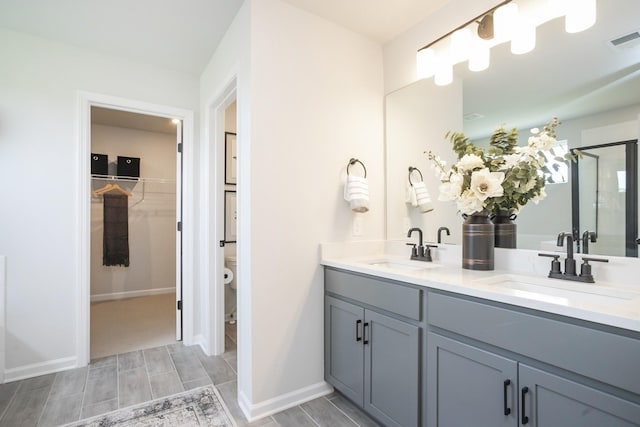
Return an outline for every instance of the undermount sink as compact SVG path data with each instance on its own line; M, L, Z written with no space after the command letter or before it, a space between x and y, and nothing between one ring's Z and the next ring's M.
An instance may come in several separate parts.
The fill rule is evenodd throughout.
M566 305L577 302L596 303L624 303L640 297L640 293L600 285L565 281L556 279L532 277L508 274L503 274L473 281L478 284L501 288L512 295L552 303Z
M430 269L435 268L440 266L438 264L434 264L430 262L419 261L415 261L407 260L407 261L384 259L378 259L376 260L368 261L365 263L369 266L387 270L392 270L396 271L409 272Z

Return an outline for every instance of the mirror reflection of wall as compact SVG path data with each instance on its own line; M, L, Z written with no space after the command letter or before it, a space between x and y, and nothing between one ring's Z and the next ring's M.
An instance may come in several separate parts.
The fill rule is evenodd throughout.
M452 112L456 107L448 104L454 99L445 91L448 86L436 87L431 79L416 82L387 96L387 238L399 238L402 225L406 225L406 214L397 205L391 192L399 184L393 184L398 170L406 170L406 160L402 156L408 151L416 153L432 150L441 156L454 158L449 142L443 137L447 130L462 131L473 140L487 139L495 127L502 123L520 129L521 145L525 144L531 127L539 127L556 115L562 122L557 131L558 140L566 140L569 147L580 147L639 138L640 104L636 95L640 92L640 41L629 47L613 47L609 41L638 27L635 17L640 16L640 2L632 0L598 1L598 19L596 25L583 33L566 34L560 19L539 26L536 50L524 55L511 55L507 44L494 47L491 52L491 67L480 73L466 72L466 64L458 64L454 69L454 85L462 84L462 105L458 124L447 117L423 115L430 110L445 104ZM538 205L530 203L518 215L518 247L530 249L552 249L558 232L571 230L571 183L546 185L547 198ZM437 199L437 180L425 157L422 164L413 164L423 171L433 198ZM462 223L454 208L444 207L436 200L436 211L452 210L450 229L458 234ZM413 111L415 100L423 100L419 112ZM419 137L420 132L433 132L428 136ZM400 134L397 126L389 120L402 124ZM431 226L425 213L426 228ZM481 119L465 120L479 115ZM415 138L410 142L406 135L411 135ZM592 253L598 253L594 243Z
M459 83L444 87L435 87L431 81L424 80L388 95L386 99L386 147L387 239L406 239L408 228L419 227L423 230L425 241L435 242L438 228L443 226L451 229L451 235L443 238L444 243L461 243L460 226L461 221L454 205L437 201L439 183L435 178L431 164L425 151L430 150L440 153L441 157L450 164L456 159L448 143L443 137L448 129L459 128L462 123L462 88ZM406 203L405 194L408 183L408 166L417 167L422 173L424 181L435 207L433 211L424 213Z

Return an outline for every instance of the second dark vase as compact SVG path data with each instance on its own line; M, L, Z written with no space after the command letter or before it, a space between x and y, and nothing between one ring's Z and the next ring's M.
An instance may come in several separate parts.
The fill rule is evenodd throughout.
M477 270L494 270L494 245L495 241L494 226L487 213L482 212L467 216L462 226L462 245L463 249L462 260L462 266L464 269Z
M515 222L516 215L507 211L498 211L491 218L494 225L495 241L495 247L504 248L517 248L517 226Z

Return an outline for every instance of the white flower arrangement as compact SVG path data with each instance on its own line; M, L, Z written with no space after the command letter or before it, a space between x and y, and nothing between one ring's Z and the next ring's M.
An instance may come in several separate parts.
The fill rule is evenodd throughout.
M494 131L490 139L490 147L486 150L469 143L467 138L461 133L449 132L444 136L452 142L454 151L459 159L449 170L439 157L429 151L429 157L441 182L438 199L442 201L455 201L460 212L467 215L483 212L492 213L500 211L516 213L530 201L537 203L546 197L545 188L545 176L550 173L546 165L547 156L560 162L575 159L573 154L568 153L563 157L554 156L553 148L556 143L555 129L560 123L556 117L541 130L533 129L533 134L528 140L527 146L517 146L518 130L514 128L508 133L502 124ZM574 154L580 155L575 149Z

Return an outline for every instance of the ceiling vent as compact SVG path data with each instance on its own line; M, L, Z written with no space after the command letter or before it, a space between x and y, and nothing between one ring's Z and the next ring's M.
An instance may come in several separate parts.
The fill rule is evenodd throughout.
M634 48L640 45L640 30L637 30L618 37L609 41L610 46L615 49L627 49Z

